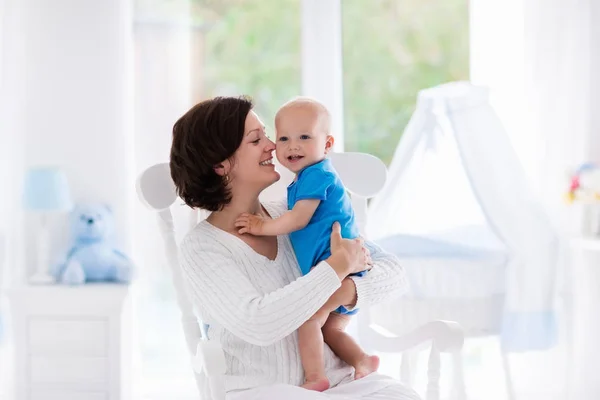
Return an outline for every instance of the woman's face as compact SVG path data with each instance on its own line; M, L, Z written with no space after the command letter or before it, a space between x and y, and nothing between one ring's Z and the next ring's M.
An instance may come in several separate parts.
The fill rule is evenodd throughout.
M273 152L275 148L275 144L266 136L264 125L256 114L252 111L250 111L245 121L245 132L240 146L234 155L234 160L230 170L231 184L244 186L251 190L254 189L261 191L275 182L279 180L280 176L273 164Z

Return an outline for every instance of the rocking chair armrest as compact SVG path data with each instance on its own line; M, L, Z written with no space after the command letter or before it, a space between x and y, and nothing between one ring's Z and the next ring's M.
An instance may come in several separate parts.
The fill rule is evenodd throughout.
M402 352L427 341L432 341L440 352L452 352L460 350L464 343L464 331L459 323L452 321L448 321L439 320L429 322L399 337L389 337L376 333L377 350L391 353Z

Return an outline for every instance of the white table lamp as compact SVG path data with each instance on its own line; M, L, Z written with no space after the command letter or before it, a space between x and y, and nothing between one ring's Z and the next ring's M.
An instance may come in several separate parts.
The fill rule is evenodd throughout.
M37 268L34 274L28 282L36 284L44 284L53 283L54 279L49 272L49 243L47 218L49 213L70 211L72 205L69 188L66 176L60 168L54 167L36 167L28 170L25 179L23 200L25 209L32 212L39 213L40 217L40 229L38 237Z

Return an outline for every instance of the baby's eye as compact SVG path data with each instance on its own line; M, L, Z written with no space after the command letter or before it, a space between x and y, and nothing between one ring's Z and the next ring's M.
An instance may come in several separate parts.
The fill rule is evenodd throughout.
M282 137L281 138L280 136L279 141L283 142L288 140L288 138L284 136Z
M310 139L310 136L308 135L301 135L300 138L301 140L305 140Z

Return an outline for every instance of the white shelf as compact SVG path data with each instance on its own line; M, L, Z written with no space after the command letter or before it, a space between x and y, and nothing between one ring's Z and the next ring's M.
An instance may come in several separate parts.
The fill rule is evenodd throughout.
M572 247L578 250L595 251L597 252L600 251L600 236L583 236L579 237L571 239L571 247Z

